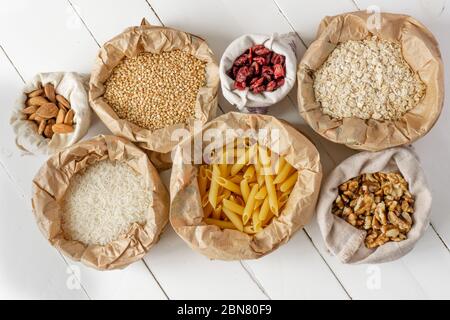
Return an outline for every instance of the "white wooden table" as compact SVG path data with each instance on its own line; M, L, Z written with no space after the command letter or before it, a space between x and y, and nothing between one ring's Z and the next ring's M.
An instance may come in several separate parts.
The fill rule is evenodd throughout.
M211 261L192 251L168 228L159 243L143 260L122 271L98 272L68 260L51 247L41 235L32 217L30 201L32 178L46 158L37 156L21 156L14 144L12 131L8 124L9 114L25 80L40 72L65 70L89 73L100 45L130 25L138 25L144 16L153 24L164 24L199 35L206 39L219 59L226 46L235 38L245 33L297 32L305 47L314 39L318 24L324 16L365 8L375 3L384 11L411 14L430 28L440 42L446 68L446 77L450 78L450 42L447 37L450 27L450 0L316 0L190 0L109 0L5 0L0 3L0 136L0 298L111 299L118 298L163 299L351 299L450 298L450 106L448 101L439 121L431 133L413 145L419 155L433 190L434 200L432 224L413 252L396 262L375 266L347 266L341 264L327 252L315 222L274 253L258 261L226 262ZM297 113L295 92L271 111L273 115L285 119L313 138L319 149L326 172L354 152L346 148L326 141L314 134ZM97 118L88 136L109 132ZM221 112L227 112L234 109L222 98L220 102ZM166 182L171 172L164 172Z

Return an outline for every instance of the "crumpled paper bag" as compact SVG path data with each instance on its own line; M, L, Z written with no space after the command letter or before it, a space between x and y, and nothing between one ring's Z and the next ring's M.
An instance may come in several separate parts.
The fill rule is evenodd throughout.
M168 193L161 181L157 171L148 159L145 153L125 139L113 136L99 136L91 140L81 142L51 157L40 170L33 181L33 193L32 204L36 221L42 233L50 243L65 255L76 261L80 261L88 266L101 270L121 269L142 258L151 247L156 244L168 220L169 210L169 198ZM117 240L103 246L99 245L86 245L78 241L66 239L61 226L60 202L69 186L71 177L94 163L108 158L112 160L124 161L143 176L151 193L150 206L146 212L147 222L144 226L137 223L133 224L127 234L123 235Z
M112 108L106 102L103 98L105 91L105 83L111 75L114 68L126 57L132 57L144 52L158 53L166 51L179 50L189 53L199 59L206 62L206 85L199 90L195 110L196 120L203 124L217 115L219 81L218 67L214 60L213 53L203 39L188 33L165 27L150 26L144 18L141 26L129 28L111 40L104 44L99 53L93 68L90 81L90 99L91 105L99 117L113 134L126 138L142 148L150 151L164 154L169 153L178 142L171 139L172 133L178 129L184 129L193 130L194 120L188 125L180 124L153 131L142 128L126 120L120 119Z
M374 153L370 152L362 152L351 157L342 162L329 176L323 186L317 208L317 220L323 237L327 247L342 263L351 264L369 264L389 262L400 258L410 252L429 226L431 211L432 198L430 189L426 181L425 175L415 154L409 149L403 148L394 148ZM415 205L414 212L411 216L413 220L413 225L405 240L400 242L389 242L375 249L367 249L364 242L367 232L354 227L341 218L331 214L332 207L338 193L338 186L351 179L365 173L381 172L400 172L409 184L409 190L415 198Z
M37 75L29 82L24 86L23 91L15 104L10 121L16 136L15 140L17 145L24 153L41 154L52 154L72 145L80 140L87 132L90 126L91 120L91 110L89 105L87 89L88 75L82 75L72 72L55 72L53 73L42 73ZM75 124L73 133L65 134L54 134L52 138L48 139L37 133L38 128L36 124L26 120L26 116L21 112L25 107L25 103L27 98L26 93L29 93L48 83L53 84L57 93L63 96L71 102L71 108L75 111L74 120Z
M298 68L298 106L300 114L313 129L325 138L337 143L344 144L351 148L362 150L377 151L392 147L409 144L423 136L432 129L440 114L443 106L444 96L444 69L438 43L432 34L421 23L409 16L396 14L381 13L381 29L368 29L367 22L371 14L362 11L358 12L347 13L333 17L325 17L321 22L316 40L312 43L303 58ZM419 74L421 79L427 85L426 94L422 101L414 108L405 114L401 119L394 121L365 120L356 118L346 118L342 120L338 120L322 113L320 105L316 100L313 87L314 81L314 71L320 68L338 43L350 40L362 40L372 34L384 39L400 43L404 57L412 69Z
M268 254L286 242L300 229L307 225L313 217L322 177L322 168L318 151L308 139L288 124L271 116L236 113L228 113L205 125L201 131L186 139L176 147L170 185L171 203L171 210L170 221L177 234L193 249L212 259L228 260L255 259ZM210 143L200 138L209 129L217 129L221 132L231 129L279 130L280 153L292 165L299 170L298 180L285 208L278 218L275 218L271 224L255 236L251 236L235 230L221 230L217 226L209 225L203 222L204 215L197 181L198 167L192 164L191 157L187 158L184 151L194 145L194 139L201 139L202 143L201 147L204 148ZM224 145L230 143L236 138L243 136L237 131L233 131L236 135L224 137Z

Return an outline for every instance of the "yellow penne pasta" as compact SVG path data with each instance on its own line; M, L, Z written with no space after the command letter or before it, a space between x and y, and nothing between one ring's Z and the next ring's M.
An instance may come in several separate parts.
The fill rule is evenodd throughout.
M204 217L207 218L211 216L211 213L212 215L214 210L211 205L211 204L208 203L206 207L204 209Z
M223 208L223 211L228 218L240 232L244 230L244 226L240 216L230 210L226 208Z
M271 222L275 215L273 215L275 214L271 211L270 210L266 218L263 222L262 224L264 227L268 225Z
M244 224L247 224L250 218L253 213L255 205L256 200L255 197L258 191L258 186L256 185L255 184L252 188L245 206L242 219Z
M240 186L242 196L245 202L247 203L250 192L250 188L248 183L246 179L245 179L241 181Z
M220 185L217 181L217 178L219 178L221 173L220 174L220 169L218 165L213 165L212 176L210 190L208 195L210 204L215 208L217 207L217 199Z
M286 162L285 158L282 156L278 156L278 158L275 168L275 173L278 175L284 166Z
M250 165L245 172L243 176L243 178L247 180L251 180L255 174L255 167L252 165Z
M208 218L204 220L207 224L211 225L215 225L222 229L229 229L236 230L236 229L235 225L231 222L227 221L223 221L218 219L210 218Z
M261 231L262 229L262 222L259 218L260 214L260 210L256 209L253 214L252 217L252 223L253 229L257 232Z
M278 215L278 200L276 191L275 186L273 182L273 176L269 175L265 175L265 183L267 190L269 201L270 210L276 215Z
M206 173L206 168L203 166L202 165L199 169L198 180L199 191L201 196L203 197L206 193L208 184L208 179Z
M277 175L274 181L274 184L282 184L288 177L292 169L292 166L288 163L286 162L280 173Z
M268 152L267 148L263 146L259 146L258 149L258 157L262 167L269 167L271 163L271 159L268 153Z
M209 196L210 195L206 194L202 197L202 207L205 208L206 208L206 207L209 203Z
M222 205L220 205L215 209L213 209L212 213L212 217L215 219L220 219L222 212Z
M251 235L255 235L257 233L254 229L253 226L247 226L245 227L244 228L244 232L247 234Z
M298 171L297 171L289 177L286 181L282 183L280 187L280 191L284 193L288 191L296 184L298 177Z
M220 204L224 199L228 199L231 195L231 191L227 190L223 190L223 192L218 196L217 200L217 204Z
M290 194L289 193L285 193L281 195L278 199L279 207L280 209L285 206L289 199Z
M226 189L239 195L242 195L240 188L240 186L236 184L225 178L221 177L216 177L215 181L221 186Z
M260 210L260 219L261 221L265 221L266 220L268 215L269 215L270 208L269 204L269 200L267 197L264 201Z
M238 184L241 184L239 183L243 180L243 176L241 175L235 175L235 176L228 178L231 182Z
M237 214L241 215L242 216L244 211L244 207L238 204L234 201L228 200L229 199L224 199L223 202L223 207L228 209L232 211Z
M233 176L237 174L238 172L242 170L247 163L249 158L249 149L247 149L243 151L243 154L239 155L239 151L237 150L238 157L236 163L232 166L231 171L231 175Z
M255 198L255 204L254 206L255 210L261 207L264 201L265 200L256 200Z
M266 198L267 194L267 187L264 185L258 192L255 197L258 200L264 200Z

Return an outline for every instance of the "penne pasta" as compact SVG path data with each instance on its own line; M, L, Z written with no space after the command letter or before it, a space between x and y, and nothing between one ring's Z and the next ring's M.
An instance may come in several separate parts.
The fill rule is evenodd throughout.
M228 218L240 232L244 230L244 226L240 216L237 215L237 214L226 208L223 208L223 211Z
M228 209L235 213L240 215L242 216L244 211L244 207L238 204L234 201L228 200L229 199L224 199L223 202L223 207Z
M250 188L248 183L246 179L245 179L241 181L240 185L241 193L245 203L249 200L248 199L250 192Z
M243 178L249 181L250 180L254 177L255 173L255 167L251 165L250 165L245 172L243 176Z
M286 162L285 158L282 156L278 156L278 158L275 168L275 172L278 176L280 172L284 166Z
M242 195L240 188L238 185L225 178L221 177L216 177L215 180L219 185L226 189L239 195Z
M298 177L298 171L297 171L289 177L286 181L282 183L280 187L280 191L284 193L288 191L293 187L294 187L297 181Z
M269 200L267 197L264 201L260 210L260 219L261 221L265 221L267 218L269 214L270 208L269 204Z
M202 198L206 193L208 185L208 179L206 173L206 168L203 166L201 166L199 170L198 179L198 181L199 191Z
M217 178L220 177L220 169L218 165L213 165L212 177L211 182L210 190L208 196L209 197L209 201L213 208L217 208L217 199L220 185L217 182Z
M230 179L228 180L236 184L241 184L239 183L243 180L243 176L241 175L236 175L227 179Z
M261 231L262 229L262 222L259 217L260 215L260 211L257 209L256 209L253 214L252 217L252 222L253 230L257 232Z
M267 187L264 185L258 192L256 196L254 197L258 200L264 200L266 198L267 194Z
M286 162L280 173L277 175L274 181L274 184L282 184L288 177L290 173L293 168L290 164Z
M255 197L258 191L258 186L256 185L255 184L252 188L245 206L242 219L243 219L243 223L246 224L250 219L254 210L256 200Z
M215 219L220 219L222 212L222 205L219 205L216 209L212 209L212 207L213 206L209 205L211 207L212 211L211 210L212 216Z
M268 153L268 149L262 146L259 146L258 149L258 154L259 160L263 168L264 167L269 167L271 163L271 159Z
M273 176L267 175L265 177L265 182L267 190L269 201L270 210L276 215L278 215L278 200L276 191L275 186L273 182Z
M206 207L204 209L204 214L205 218L206 218L210 217L214 210L212 206L208 203Z

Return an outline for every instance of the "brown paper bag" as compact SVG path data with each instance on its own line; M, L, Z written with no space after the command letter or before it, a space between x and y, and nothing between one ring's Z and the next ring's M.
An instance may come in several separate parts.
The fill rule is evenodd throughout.
M308 124L318 133L324 137L334 142L344 144L351 148L363 150L376 151L392 147L411 143L423 136L431 129L437 120L442 110L444 95L444 69L437 41L430 32L418 21L408 16L395 14L381 13L381 29L368 29L367 24L370 14L362 11L324 18L319 27L317 38L311 45L305 54L298 68L299 87L298 92L299 111ZM405 114L401 119L394 121L365 120L356 118L346 118L342 120L338 120L322 113L320 105L316 100L313 85L314 81L313 74L326 60L338 43L350 40L361 40L366 38L370 35L376 35L383 39L400 43L404 57L413 70L418 73L427 87L425 96L420 104Z
M260 258L276 249L281 245L289 241L296 231L308 224L313 216L322 178L322 170L319 153L315 147L310 141L288 124L270 116L235 113L228 113L205 125L201 131L183 141L175 150L174 161L170 185L171 199L171 210L170 221L176 232L193 249L212 259L231 260ZM237 129L258 131L264 129L270 131L279 130L280 153L293 166L300 171L298 180L285 208L278 218L274 219L272 223L254 237L235 230L221 230L216 226L208 225L202 221L204 216L197 179L198 170L197 166L192 164L192 158L186 156L183 150L189 149L195 145L194 141L202 141L200 145L203 149L209 145L209 141L203 141L202 137L209 129L215 129L222 133L231 128L235 134L224 136L223 145L230 143L236 138L244 136Z
M431 211L432 196L423 171L415 155L408 148L394 148L374 153L370 152L363 152L355 155L345 160L332 172L323 186L317 208L317 220L327 247L342 263L354 264L369 263L381 263L395 260L410 252L429 226ZM338 186L351 179L365 173L381 172L400 172L408 183L410 192L415 198L415 207L412 215L413 225L405 240L400 242L389 242L375 249L367 249L364 243L366 231L357 229L342 219L331 213L332 207L338 193Z
M112 136L99 136L91 140L79 143L51 157L38 173L33 181L33 196L32 203L35 217L40 230L50 243L65 255L75 260L80 261L89 266L101 270L106 270L122 268L142 258L151 247L156 244L161 233L168 221L169 199L167 191L162 183L156 170L148 159L145 153L125 139ZM124 161L144 177L147 185L152 192L150 201L151 205L146 212L147 222L144 226L134 223L127 234L123 235L117 240L103 246L97 245L86 245L78 241L66 239L61 228L61 221L60 202L69 186L71 177L95 162L107 159Z
M143 52L160 53L166 51L181 50L190 54L201 60L206 62L206 85L199 91L195 108L196 120L203 124L215 117L218 103L218 92L219 80L218 67L214 60L213 53L203 39L187 33L166 27L151 26L144 19L141 26L129 28L111 40L104 44L99 53L91 75L90 86L90 101L93 108L99 117L114 134L125 138L136 143L140 147L158 153L169 153L177 142L171 139L172 133L176 130L181 128L192 129L194 120L188 125L176 125L153 131L145 129L125 120L120 119L112 108L102 99L105 92L105 83L112 73L113 69L125 58L135 56Z

